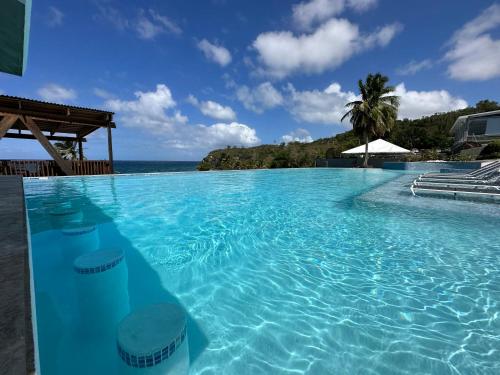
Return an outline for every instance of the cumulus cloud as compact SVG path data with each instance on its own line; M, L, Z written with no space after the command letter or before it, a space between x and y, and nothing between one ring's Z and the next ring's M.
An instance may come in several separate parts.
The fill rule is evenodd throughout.
M439 112L443 112L462 109L468 106L467 102L461 98L452 96L449 92L445 90L419 91L407 90L404 83L400 83L396 88L395 94L400 96L400 105L398 115L400 119L406 118L413 119L434 114Z
M176 149L201 149L206 151L218 148L222 148L228 146L232 146L249 147L258 145L262 141L257 137L256 130L244 124L234 122L229 123L217 123L209 126L201 125L190 126L189 128L180 129L175 138L167 139L164 143Z
M284 143L296 142L307 143L313 142L313 140L310 134L307 130L302 128L299 128L289 133L282 136L281 139Z
M258 55L258 60L262 66L259 72L279 79L296 72L313 73L321 73L327 70L336 68L356 54L372 48L386 46L403 27L399 24L391 24L380 28L369 34L360 33L358 26L344 19L332 19L318 27L314 32L296 36L291 31L269 32L260 34L252 44Z
M341 124L341 119L346 111L345 104L352 101L360 99L353 91L343 91L341 87L338 83L334 82L323 90L306 90L302 91L295 89L293 85L289 83L287 88L286 105L287 109L297 121L318 124L337 125ZM443 112L460 109L467 107L467 102L459 97L455 97L445 90L417 91L411 90L407 90L404 83L400 83L396 87L395 95L400 96L400 105L398 116L400 119L407 118L414 119L440 112ZM344 126L350 126L346 121Z
M424 59L426 60L419 61L411 60L410 62L403 66L397 69L397 74L402 75L414 75L420 71L430 69L433 65L430 59Z
M76 91L72 89L63 87L63 86L54 83L50 83L40 88L37 92L38 94L43 100L50 102L64 102L72 100L77 97Z
M473 80L486 80L500 76L500 39L496 39L487 32L496 31L500 31L500 4L494 4L486 9L478 16L466 24L459 30L455 33L450 42L450 47L445 56L445 60L449 61L448 73L451 78L464 81Z
M61 26L63 23L64 17L64 13L59 9L53 6L49 6L48 16L46 22L49 27L54 27Z
M165 33L177 34L181 34L182 30L171 20L166 16L162 15L154 10L150 8L147 12L141 9L139 12L138 20L135 26L136 31L139 37L143 39L154 39L157 35Z
M220 65L221 66L226 66L231 62L232 58L230 52L224 47L216 44L210 43L208 40L204 39L197 44L198 48L202 51L207 59Z
M228 145L245 146L253 146L260 143L255 130L247 125L235 122L206 125L202 124L190 125L187 118L178 109L170 89L165 84L158 84L155 90L146 92L137 91L133 100L110 99L105 102L105 106L116 113L119 118L119 122L125 126L138 128L153 134L158 142L168 148L193 152L198 155L214 148L224 147Z
M378 0L312 0L299 3L293 6L292 10L293 14L293 19L297 27L308 30L313 24L322 22L334 16L341 14L346 7L359 11L364 11L376 4Z
M188 98L188 102L199 109L204 115L218 120L225 121L234 121L236 118L236 114L232 108L228 106L224 106L216 102L210 100L206 101L199 101L195 96L191 95Z
M269 82L264 82L253 88L249 88L248 86L244 85L237 87L236 91L236 95L239 101L243 104L245 108L260 114L265 110L273 108L283 104L283 95Z
M159 133L172 130L176 124L186 123L189 119L178 111L168 115L166 111L176 107L176 103L169 88L163 84L158 84L155 91L146 92L138 91L134 93L136 99L128 101L117 99L111 99L106 101L106 107L115 112L118 112L123 115L122 121L125 126L142 128L146 128L154 132Z
M288 111L293 115L296 120L304 122L319 124L340 124L340 121L345 112L345 105L346 103L357 99L357 95L350 91L342 91L341 85L335 82L323 90L299 91L295 89L293 85L289 83L287 89L289 96L287 106Z

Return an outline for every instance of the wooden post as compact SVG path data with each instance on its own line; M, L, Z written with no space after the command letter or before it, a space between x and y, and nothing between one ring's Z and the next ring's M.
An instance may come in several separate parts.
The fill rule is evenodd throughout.
M61 156L38 127L34 121L31 117L21 117L22 120L27 129L30 130L33 135L40 143L66 175L72 175L74 174L72 170L71 165L68 161L64 160Z
M79 159L80 161L84 160L83 148L82 139L80 138L78 138L78 143L79 155Z
M113 158L112 139L111 126L109 123L107 128L108 144L108 152L110 167L110 173L113 174L114 172L113 162Z
M0 139L4 138L3 137L7 132L13 125L17 120L20 116L12 115L5 115L0 123Z

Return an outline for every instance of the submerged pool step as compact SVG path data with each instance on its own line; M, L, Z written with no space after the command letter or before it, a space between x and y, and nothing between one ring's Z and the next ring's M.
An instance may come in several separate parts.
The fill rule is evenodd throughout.
M100 334L104 332L114 332L118 324L130 311L128 288L128 271L123 250L119 249L100 250L81 255L74 261L73 266L76 282L76 286L82 332L93 334Z
M180 306L173 304L158 304L148 306L130 314L119 324L117 332L117 349L121 364L119 374L144 374L153 375L174 374L183 375L189 373L189 356L186 321L186 313Z
M49 208L48 214L49 214L51 224L54 229L60 228L70 223L78 222L83 220L83 213L81 209L72 207L71 205L61 205Z
M74 222L66 224L62 227L61 232L63 237L61 246L62 256L63 259L71 264L76 258L84 254L95 251L100 247L100 243L98 227L96 223L87 221L82 221L78 222Z

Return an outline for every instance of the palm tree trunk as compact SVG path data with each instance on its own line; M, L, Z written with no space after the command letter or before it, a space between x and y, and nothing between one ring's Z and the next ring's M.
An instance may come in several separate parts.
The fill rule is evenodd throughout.
M369 157L368 150L368 146L369 138L367 133L364 134L365 142L365 153L363 163L363 168L367 168L368 166L368 161Z

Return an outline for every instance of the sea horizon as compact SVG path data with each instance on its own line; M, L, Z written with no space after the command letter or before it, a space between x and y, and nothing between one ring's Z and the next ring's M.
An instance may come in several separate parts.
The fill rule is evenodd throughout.
M199 161L169 161L147 160L114 160L114 172L118 174L139 173L171 172L196 171Z

